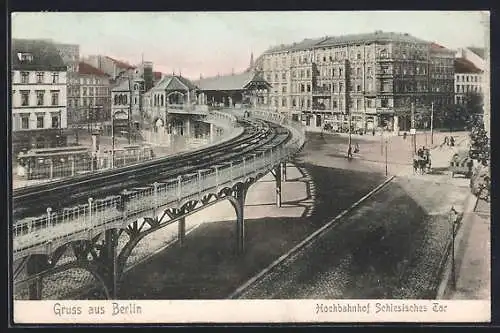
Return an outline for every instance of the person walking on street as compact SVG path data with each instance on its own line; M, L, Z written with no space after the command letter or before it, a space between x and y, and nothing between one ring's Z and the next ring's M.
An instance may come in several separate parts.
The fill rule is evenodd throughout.
M454 145L455 140L454 140L453 136L450 136L450 141L449 142L451 147L455 146Z
M352 147L353 146L349 145L347 155L348 159L351 159L352 157Z

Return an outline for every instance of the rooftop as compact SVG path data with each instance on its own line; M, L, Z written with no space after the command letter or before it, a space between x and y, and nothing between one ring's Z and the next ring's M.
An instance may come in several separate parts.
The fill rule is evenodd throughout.
M282 44L278 46L272 47L263 53L269 53L304 50L311 48L316 48L327 47L336 45L357 44L375 42L387 42L392 41L418 43L430 43L426 41L415 37L406 33L376 31L371 33L353 34L338 36L328 36L312 39L306 38L300 42L286 45Z
M475 74L482 73L482 71L478 68L471 62L468 60L464 58L456 58L454 62L455 72L456 73L471 73Z
M99 69L88 64L84 62L79 62L79 74L88 75L103 76L107 77L110 76Z
M153 90L160 90L164 91L169 90L186 90L187 87L190 90L194 90L198 88L194 83L187 79L179 75L165 75L155 86L150 89Z
M115 63L117 67L125 69L135 69L136 67L122 61L118 60L117 60L108 56L105 57L111 60Z
M258 82L270 86L268 82L263 79L260 75L255 73L251 71L247 71L239 74L235 74L220 76L205 78L203 78L195 82L200 88L200 90L209 91L221 91L242 90L246 89L251 82Z
M43 70L66 71L67 68L54 44L48 41L42 40L20 39L13 39L11 47L11 60L13 69L38 70Z
M472 47L468 47L469 51L470 50L477 55L483 59L485 59L485 50L484 48Z

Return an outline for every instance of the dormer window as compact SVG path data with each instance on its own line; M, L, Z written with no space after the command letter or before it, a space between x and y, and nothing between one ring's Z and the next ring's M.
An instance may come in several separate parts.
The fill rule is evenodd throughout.
M19 60L23 62L32 62L33 60L33 55L30 53L18 52L17 55Z

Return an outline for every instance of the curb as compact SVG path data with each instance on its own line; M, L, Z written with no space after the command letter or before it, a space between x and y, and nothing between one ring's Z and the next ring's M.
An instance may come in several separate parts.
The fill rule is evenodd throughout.
M471 222L473 218L474 210L479 199L470 192L465 201L463 215L455 240L455 260L456 278L460 277L460 269L464 254L471 226L472 226ZM436 299L442 300L447 298L444 297L449 293L452 269L451 264L451 240L449 240L447 244L445 253L443 256L440 271L441 282L439 284L437 290Z
M234 299L239 297L246 289L259 280L277 266L297 252L312 243L331 227L340 219L357 207L360 204L381 189L396 177L393 175L388 178L382 183L370 191L360 199L354 203L320 228L314 232L286 253L281 256L260 272L235 290L234 292L227 297L227 299Z

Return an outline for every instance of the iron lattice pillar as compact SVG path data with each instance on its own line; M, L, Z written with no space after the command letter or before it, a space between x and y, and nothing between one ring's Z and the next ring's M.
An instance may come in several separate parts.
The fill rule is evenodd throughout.
M98 260L100 261L99 270L101 275L108 290L109 297L113 299L117 299L118 291L118 284L120 272L119 273L117 248L118 240L118 229L110 229L105 231L104 238Z
M32 255L28 260L26 266L27 272L27 276L35 275L41 272L46 268L47 264L46 260L47 260L45 256L37 255ZM42 277L37 277L30 283L28 288L29 290L29 300L42 300L43 281Z

